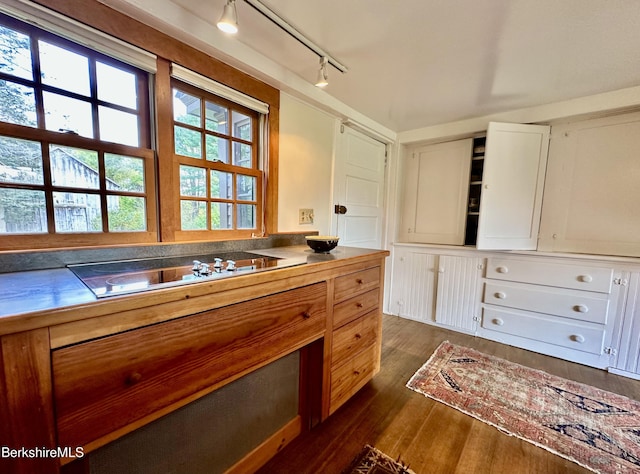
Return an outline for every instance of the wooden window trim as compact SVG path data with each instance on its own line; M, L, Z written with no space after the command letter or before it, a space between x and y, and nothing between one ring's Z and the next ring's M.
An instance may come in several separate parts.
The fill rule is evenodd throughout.
M97 96L95 63L99 62L122 69L125 64L104 54L6 15L5 21L10 28L29 36L33 58L33 77L29 79L14 78L10 75L5 75L10 80L34 89L37 121L35 126L25 126L0 121L0 135L40 143L43 155L44 184L38 186L22 183L2 183L4 189L37 189L45 193L47 222L47 231L40 233L9 233L0 235L0 250L21 250L116 245L128 243L147 243L158 242L155 152L150 148L149 82L147 73L139 73L139 68L131 65L129 71L136 75L137 92L138 146L131 146L45 129L43 93L49 91L61 96L80 99L89 104L94 117L93 126L93 137L99 136L97 113L100 106L132 113L134 109L102 101ZM62 186L53 186L49 172L50 166L49 145L57 145L94 151L100 155L100 163L104 163L104 153L110 153L141 158L144 164L145 190L139 193L121 192L107 189L104 174L104 166L101 165L99 188L87 190ZM37 58L37 45L40 40L82 55L89 60L90 94L85 96L43 83L39 72L40 64ZM94 232L56 232L52 197L54 192L83 192L100 197L102 230ZM108 231L107 197L114 195L139 196L145 200L146 219L145 224L146 230L131 232Z
M176 79L171 79L172 90L177 89L200 99L200 104L203 108L206 101L226 107L229 114L228 134L224 134L213 131L207 130L205 126L205 110L200 111L202 122L200 126L194 126L174 121L173 124L201 133L201 142L202 158L188 157L175 153L175 141L173 151L174 169L176 186L175 199L181 201L186 198L180 195L180 166L184 165L204 169L208 171L214 170L232 173L234 181L238 175L252 176L256 178L256 201L246 202L234 196L230 199L213 198L209 196L201 197L188 197L189 201L199 201L207 203L207 219L209 223L210 206L217 202L233 204L236 210L233 214L233 229L182 230L178 230L175 235L177 241L207 240L224 240L250 238L262 232L263 224L263 188L264 174L259 167L258 156L260 147L264 145L260 142L259 131L260 114L241 105ZM206 150L206 135L218 136L228 141L228 163L210 161L205 158ZM250 140L245 140L234 136L232 121L233 112L238 112L249 117L252 125L252 136ZM237 204L249 203L256 206L256 227L249 229L238 228L238 219ZM232 163L234 143L248 144L252 146L251 167L242 167ZM180 204L178 204L177 226L179 229L181 220L180 209ZM207 183L209 178L207 174Z
M199 50L111 8L95 0L34 0L39 4L136 46L157 56L157 68L155 80L155 104L157 133L158 173L158 192L161 197L175 192L172 152L173 147L170 85L171 63L176 63L264 102L270 106L267 121L268 146L265 173L264 227L266 234L277 233L279 128L280 91ZM179 223L172 216L177 216L176 201L162 198L159 202L160 233L159 239L163 242L178 242Z
M177 200L163 198L174 193L177 185L173 171L173 148L170 77L173 62L255 98L269 105L269 113L266 120L267 147L264 168L263 210L265 235L277 233L279 126L280 91L199 50L107 6L96 0L33 0L38 4L147 51L157 56L157 69L153 84L154 89L156 130L154 139L156 144L156 163L145 160L146 165L147 179L157 182L157 187L148 189L147 214L149 232L86 234L56 234L30 235L27 246L22 236L9 236L0 245L3 250L70 248L88 246L110 246L128 244L159 244L181 241L179 222L175 218L179 213ZM191 234L192 240L210 240L210 236L199 237ZM243 238L221 233L220 239ZM75 137L69 137L69 146L84 146L73 145ZM55 142L65 145L61 139Z
M0 238L0 246L2 250L48 249L81 246L121 245L125 243L148 243L157 241L157 220L156 193L154 185L149 185L146 193L139 193L146 198L146 219L147 230L134 232L105 232L18 234L3 234ZM51 144L142 158L144 162L145 180L154 184L156 180L155 161L155 153L149 149L143 149L115 143L100 142L80 136L63 134L40 129L0 122L0 135L4 136L41 142L45 146ZM18 184L6 183L2 187L23 187ZM96 190L95 194L106 195L112 194L102 190ZM49 185L45 185L43 190L51 192L53 188ZM52 223L52 216L49 215L49 223Z

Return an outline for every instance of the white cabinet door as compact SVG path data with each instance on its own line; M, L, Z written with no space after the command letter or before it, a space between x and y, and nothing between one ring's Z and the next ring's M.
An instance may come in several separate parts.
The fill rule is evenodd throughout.
M404 172L403 207L402 222L400 232L401 240L411 242L464 245L466 215L473 139L457 141L419 147L409 151Z
M546 126L499 123L491 122L488 128L480 209L477 244L478 249L517 250L536 250L537 244L548 148L550 127Z
M392 276L390 284L390 295L389 310L391 314L423 322L432 322L435 302L435 266L436 256L419 249L394 246L392 254Z
M468 257L440 255L438 259L437 289L435 322L469 333L475 332L480 315L480 306L482 294L482 278L483 259L478 257Z
M612 372L624 375L630 375L634 374L640 379L640 273L632 272L628 280L628 291L624 296L624 302L621 307L616 324L616 333L615 337L617 348L617 353L616 360L613 367Z
M575 252L607 255L640 256L640 113L589 120L555 126L550 150L540 236L540 250L559 252Z

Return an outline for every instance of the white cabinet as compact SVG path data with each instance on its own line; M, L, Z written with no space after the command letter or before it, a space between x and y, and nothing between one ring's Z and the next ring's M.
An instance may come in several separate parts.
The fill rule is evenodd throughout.
M501 249L536 250L537 243L548 149L550 127L546 126L499 123L491 122L488 128L485 154L477 240L476 246L480 249Z
M627 290L621 305L620 317L618 322L615 340L616 340L617 351L615 363L611 369L612 372L640 379L640 272L633 272L626 278Z
M545 126L499 123L489 123L485 149L474 154L474 140L468 139L408 149L403 171L403 196L400 227L398 234L400 241L422 243L464 245L476 245L478 249L527 250L536 249L539 226L548 147L549 127ZM470 175L474 175L470 185Z
M411 148L406 157L404 169L403 202L399 235L402 241L460 245L464 243L470 168L472 149L472 139Z
M480 306L482 287L482 272L484 259L477 257L468 257L460 256L438 255L438 265L435 319L436 323L454 328L464 332L475 333L480 316Z
M436 255L418 247L395 245L392 250L392 275L390 284L389 313L406 318L426 322L432 321L435 307L435 275Z
M482 288L482 278L483 258L440 254L434 249L426 249L418 247L395 245L393 251L389 312L406 318L448 327L463 332L474 333L480 316L480 304Z
M539 250L559 252L572 252L609 255L640 256L640 114L636 113L564 124L554 125L550 149L539 245Z
M577 260L553 258L543 259L539 257L525 258L495 256L488 258L484 291L482 320L478 335L500 342L596 367L605 368L611 364L612 343L618 301L619 287L622 277L606 264L599 266Z

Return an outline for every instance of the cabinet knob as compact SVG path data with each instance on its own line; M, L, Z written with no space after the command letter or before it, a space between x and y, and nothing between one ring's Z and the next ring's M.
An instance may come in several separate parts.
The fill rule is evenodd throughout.
M136 384L141 381L142 377L142 375L137 371L130 374L126 377L125 382L127 386L132 386Z
M359 339L358 340L362 338L360 337L362 337L360 333L356 333L355 335L355 339Z
M495 298L500 299L506 299L507 295L503 292L497 292L494 294Z
M504 266L500 266L496 268L496 272L499 273L505 274L509 272L509 271L508 267Z
M584 343L586 339L585 338L585 337L579 334L575 335L570 336L570 339L575 342L580 343Z
M445 268L439 267L438 269L438 273L443 274L445 270L443 269Z
M357 302L356 305L357 308L363 308L363 306L364 306L362 302Z
M586 305L580 304L573 306L574 311L581 313L586 313L590 310L589 309Z
M494 318L492 321L492 323L498 326L500 326L504 325L504 320L503 320L500 318Z
M301 315L302 315L303 319L309 319L311 317L311 313L307 311L303 311Z
M591 275L586 274L584 275L580 275L577 279L581 282L589 283L593 281L593 279Z
M356 282L357 284L362 285L364 282L364 280L362 279L357 279Z

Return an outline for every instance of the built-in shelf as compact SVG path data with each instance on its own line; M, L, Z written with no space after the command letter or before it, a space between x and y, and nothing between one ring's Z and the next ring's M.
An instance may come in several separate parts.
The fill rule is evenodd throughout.
M473 150L471 160L470 182L465 235L465 245L475 245L476 243L479 214L479 209L482 185L482 181L484 165L484 160L486 137L477 137L473 139Z

